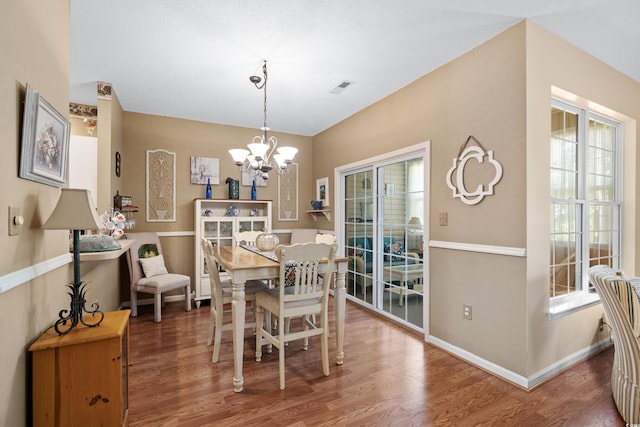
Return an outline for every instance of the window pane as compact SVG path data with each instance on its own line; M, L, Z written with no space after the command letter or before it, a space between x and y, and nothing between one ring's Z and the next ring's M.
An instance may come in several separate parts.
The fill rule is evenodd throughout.
M551 197L557 199L577 199L577 173L572 171L555 170L553 168L550 172Z
M596 147L603 148L610 151L614 149L614 132L615 128L613 126L603 123L598 122L594 120L590 120L589 124L590 144Z

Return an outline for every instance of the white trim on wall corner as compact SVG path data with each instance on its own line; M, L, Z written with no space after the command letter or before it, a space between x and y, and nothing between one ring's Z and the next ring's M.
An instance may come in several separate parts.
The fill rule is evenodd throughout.
M493 374L521 387L528 388L528 382L527 378L494 363L480 357L470 352L433 336L429 336L427 341L431 344L457 356L474 365L482 368Z
M455 355L468 362L529 391L530 390L557 375L563 371L600 352L604 349L612 345L611 341L607 338L603 340L572 354L537 372L529 377L525 377L458 347L433 336L429 336L427 342L435 346Z
M499 255L513 256L522 257L526 256L526 249L523 248L475 244L469 243L453 242L430 240L429 247L436 248L476 252Z
M195 232L193 231L176 231L172 232L157 232L158 237L182 237L195 236Z
M0 277L0 294L30 281L40 276L72 262L72 255L68 253L39 263L8 274Z

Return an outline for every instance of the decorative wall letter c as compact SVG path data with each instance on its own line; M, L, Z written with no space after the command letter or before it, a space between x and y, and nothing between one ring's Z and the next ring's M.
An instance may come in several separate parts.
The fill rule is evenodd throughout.
M502 166L493 156L493 150L486 151L481 145L473 136L470 136L462 147L458 157L454 158L452 167L448 170L446 181L449 188L452 189L454 198L459 198L464 203L468 205L474 205L480 203L486 195L493 195L494 191L493 188L500 180L502 176ZM464 184L464 168L469 160L474 159L483 164L486 156L489 164L495 167L495 177L485 186L479 184L475 190L469 191ZM478 146L472 146L465 149L464 148L473 137Z

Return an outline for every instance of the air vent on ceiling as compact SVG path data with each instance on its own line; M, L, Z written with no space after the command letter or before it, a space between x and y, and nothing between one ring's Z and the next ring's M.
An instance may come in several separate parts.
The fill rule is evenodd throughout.
M345 80L343 81L333 89L330 92L333 94L339 94L348 87L354 83L355 82Z

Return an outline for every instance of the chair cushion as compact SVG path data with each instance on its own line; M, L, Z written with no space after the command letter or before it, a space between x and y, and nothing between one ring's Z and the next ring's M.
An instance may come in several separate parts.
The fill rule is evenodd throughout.
M268 284L260 280L248 280L245 284L245 298L247 298L251 295L254 295L255 293L269 289ZM231 296L233 291L231 282L224 282L222 288L222 292Z
M166 291L183 287L190 285L190 277L185 275L179 274L170 273L158 275L150 278L145 277L139 280L136 285L137 289L153 293L161 293Z
M277 287L275 288L267 289L256 294L256 298L260 298L261 301L267 306L271 304L276 307L279 303L279 288ZM309 299L295 301L289 301L285 302L285 307L301 307L315 305L321 302L321 298L313 298ZM286 289L284 294L293 294L293 289Z
M167 274L168 272L165 265L163 257L160 253L159 255L146 258L140 258L139 260L143 270L145 277L150 278L158 275Z
M399 258L393 255L399 255L400 257L403 253L403 246L401 242L397 242L394 237L386 237L384 240L384 251L385 255L384 260L387 261L395 261Z

